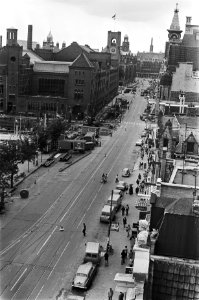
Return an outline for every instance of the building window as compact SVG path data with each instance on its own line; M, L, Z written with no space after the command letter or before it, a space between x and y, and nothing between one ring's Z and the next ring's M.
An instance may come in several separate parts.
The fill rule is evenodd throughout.
M187 152L192 153L194 153L194 142L187 142Z
M168 149L168 138L164 138L163 141L163 147L167 147Z

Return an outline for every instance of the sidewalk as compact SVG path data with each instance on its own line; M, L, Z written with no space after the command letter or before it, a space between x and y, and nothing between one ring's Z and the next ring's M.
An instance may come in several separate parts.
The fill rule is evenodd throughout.
M97 275L93 284L93 287L87 292L86 296L86 300L108 300L108 292L111 287L113 289L114 293L112 300L118 300L119 292L115 291L116 284L114 280L116 273L125 273L125 268L129 261L127 258L127 264L121 265L121 252L127 245L128 251L133 247L132 243L127 236L126 230L123 226L123 217L120 209L117 214L117 221L120 225L119 232L111 231L110 238L111 243L114 250L113 255L109 255L109 266L105 267L103 259ZM133 184L133 195L125 194L122 204L125 206L127 203L129 206L129 213L127 217L127 224L131 225L138 222L139 218L139 211L135 207L136 202L140 197L135 193L136 183L139 173L141 174L141 180L143 180L143 174L146 169L139 170L139 164L141 160L140 154L134 166L132 174L129 178L124 178L120 177L119 180L124 180L129 184ZM147 155L145 154L143 159L143 163L146 163L146 167L148 165L147 160ZM137 295L136 299L143 299L143 295Z

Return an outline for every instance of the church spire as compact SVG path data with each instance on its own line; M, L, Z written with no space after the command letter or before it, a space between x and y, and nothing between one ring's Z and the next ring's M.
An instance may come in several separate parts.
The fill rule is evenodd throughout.
M180 42L181 34L182 30L180 30L179 19L178 13L179 11L178 7L178 3L176 3L176 7L174 11L174 14L170 28L170 29L166 30L169 32L168 38L169 36L169 41L173 43L178 43Z
M153 38L151 38L150 53L151 52L153 52Z
M174 11L174 14L172 22L170 28L170 30L180 30L179 20L178 11L179 13L178 7L178 3L176 3L176 7Z

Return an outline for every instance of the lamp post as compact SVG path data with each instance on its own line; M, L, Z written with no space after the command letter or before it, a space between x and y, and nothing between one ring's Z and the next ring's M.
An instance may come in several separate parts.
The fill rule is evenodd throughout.
M108 231L108 242L110 246L110 234L112 222L112 204L113 194L113 190L112 190L111 194L111 198L110 213L110 219Z
M196 188L196 182L198 169L194 169L195 174L192 175L195 177L195 184L193 194L193 199L194 201L194 197L196 196L197 189Z

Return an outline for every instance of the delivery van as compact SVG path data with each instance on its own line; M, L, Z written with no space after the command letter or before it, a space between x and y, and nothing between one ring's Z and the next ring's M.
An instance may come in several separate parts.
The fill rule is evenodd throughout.
M119 194L114 194L108 198L107 203L107 204L111 206L111 197L112 199L112 205L115 206L116 210L116 211L120 208L122 200Z
M101 258L101 248L99 243L97 242L87 242L86 247L86 249L84 259L84 263L89 262L91 262L95 264L100 264Z
M112 214L111 211L111 206L107 204L105 204L101 212L100 218L100 222L109 223L110 221L110 215L112 220L115 218L116 210L115 206L112 206Z

